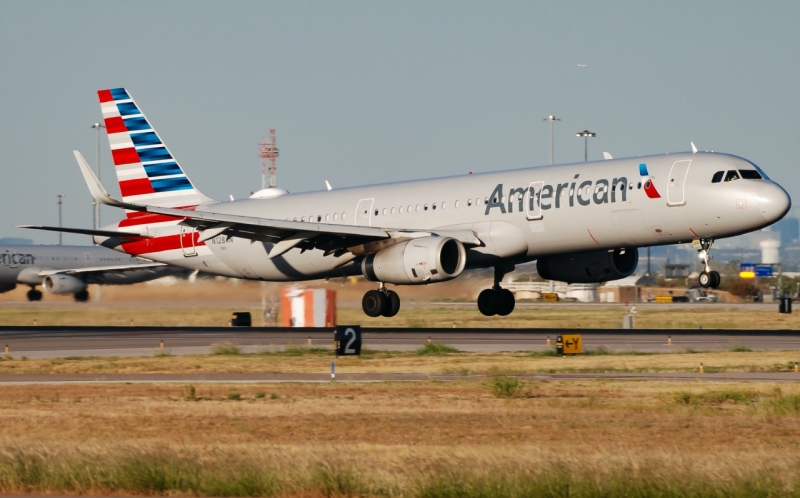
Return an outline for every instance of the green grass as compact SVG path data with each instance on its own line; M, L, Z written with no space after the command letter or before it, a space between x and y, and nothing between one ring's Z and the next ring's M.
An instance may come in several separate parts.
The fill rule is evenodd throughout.
M236 392L232 392L227 394L227 399L230 400L238 401L242 399L242 397L240 393Z
M128 455L44 454L13 448L5 450L0 458L0 491L11 494L50 493L87 494L182 495L244 497L255 496L403 496L423 498L566 497L578 498L589 497L739 497L798 496L798 489L779 473L753 473L743 469L740 475L711 478L679 470L666 474L647 467L633 471L621 469L600 476L556 467L536 469L505 468L487 469L464 469L453 463L443 463L423 471L412 481L378 481L366 470L340 463L314 462L303 472L285 472L271 466L260 465L259 461L215 456L199 459L182 456L175 452L139 449Z
M736 345L729 350L732 352L751 352L754 351L750 348L744 345Z
M460 351L455 348L441 343L431 342L432 343L427 343L423 346L414 352L418 355L433 355L437 356L444 355L452 353L459 353Z
M502 398L513 398L522 396L525 384L521 379L504 375L500 375L495 377L494 377L487 382L487 387L490 392L497 397Z
M211 353L215 355L242 355L242 350L236 344L229 342L222 342L220 343L215 343L210 346Z

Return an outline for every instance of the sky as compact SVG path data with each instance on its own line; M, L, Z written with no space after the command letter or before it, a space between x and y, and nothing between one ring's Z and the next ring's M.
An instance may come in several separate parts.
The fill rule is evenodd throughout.
M549 162L548 114L560 118L554 133L555 163L583 161L584 142L574 134L585 129L598 133L589 143L589 160L600 160L604 150L618 157L690 150L691 140L699 149L729 152L755 161L795 199L800 198L797 168L800 106L800 1L711 1L629 2L439 1L125 2L121 1L0 2L0 237L29 237L37 243L57 243L58 234L15 229L19 224L58 224L55 194L64 194L63 226L92 227L91 199L71 152L79 149L94 166L97 134L90 126L101 119L96 90L125 86L198 188L212 198L244 197L261 186L258 141L274 127L279 148L278 185L292 192L323 190L326 180L339 187L543 165ZM119 193L105 137L100 135L101 180L113 195ZM104 206L102 224L121 220L121 211ZM88 236L66 234L63 243L91 244Z

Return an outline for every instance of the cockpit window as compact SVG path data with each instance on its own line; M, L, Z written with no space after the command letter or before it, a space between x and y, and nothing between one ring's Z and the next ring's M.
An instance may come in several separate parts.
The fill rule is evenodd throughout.
M725 172L723 171L718 171L713 175L712 179L712 183L717 183L721 182Z
M751 164L761 176L764 179L770 180L767 174L757 165L751 162L752 161L746 161Z
M759 172L755 170L739 170L740 175L744 179L758 180L763 178Z
M735 170L728 170L723 181L727 182L740 179L740 177L737 171Z

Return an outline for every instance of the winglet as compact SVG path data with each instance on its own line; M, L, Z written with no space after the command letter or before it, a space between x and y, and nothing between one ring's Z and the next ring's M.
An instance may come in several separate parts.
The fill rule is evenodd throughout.
M694 143L690 141L692 150L693 153L697 153L698 150L697 149Z
M613 159L612 155L608 152L603 152L603 156L605 160L609 160Z
M330 184L326 179L325 182L328 192L332 190L332 186Z
M73 151L74 154L92 197L98 202L107 205L119 207L126 207L130 208L131 207L114 198L106 191L82 155L79 151Z

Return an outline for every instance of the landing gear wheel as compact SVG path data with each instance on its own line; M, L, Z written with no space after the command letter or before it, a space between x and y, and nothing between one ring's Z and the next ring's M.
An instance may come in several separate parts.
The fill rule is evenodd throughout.
M392 317L396 315L399 311L401 302L399 296L396 292L390 290L385 292L385 304L381 315L385 317Z
M704 271L699 274L698 280L701 287L706 288L710 287L712 282L711 272L709 272Z
M88 291L84 289L84 290L77 292L74 294L74 298L76 302L82 302L80 303L87 302L89 299L89 295Z
M715 271L711 271L709 274L711 277L710 287L713 288L718 288L721 282L721 278L719 272Z
M30 289L27 293L27 299L30 301L39 301L42 299L43 295L41 291L34 289Z
M371 290L365 294L362 300L362 308L365 314L371 317L377 317L381 315L383 310L387 307L386 304L387 298L383 293L377 290Z
M478 308L481 313L486 316L492 316L497 314L500 307L500 299L494 289L484 289L479 295L477 301Z
M515 298L512 292L506 289L497 289L495 291L499 301L499 306L497 310L497 314L501 316L507 316L514 310L515 306Z

